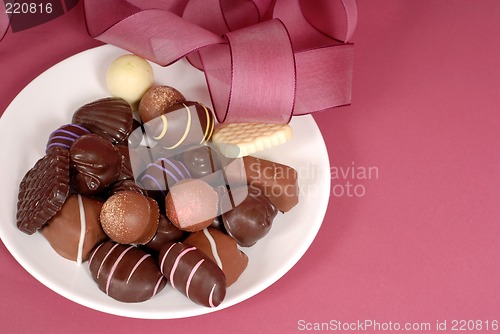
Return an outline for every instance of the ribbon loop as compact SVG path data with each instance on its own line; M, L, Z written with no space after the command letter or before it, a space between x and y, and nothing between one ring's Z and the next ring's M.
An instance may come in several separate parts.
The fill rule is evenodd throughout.
M352 36L357 16L355 0L329 0L337 5L326 4L325 0L308 1L298 0L151 0L140 3L136 0L106 0L108 8L112 8L112 15L102 11L102 0L85 0L86 16L89 33L99 40L115 45L164 66L188 55L191 63L204 71L218 122L289 122L292 115L299 115L350 104L353 60L353 45L342 43L334 39L347 40ZM334 25L328 24L331 20L342 23ZM347 27L339 33L339 26ZM342 18L336 18L340 10ZM326 8L322 13L318 8Z

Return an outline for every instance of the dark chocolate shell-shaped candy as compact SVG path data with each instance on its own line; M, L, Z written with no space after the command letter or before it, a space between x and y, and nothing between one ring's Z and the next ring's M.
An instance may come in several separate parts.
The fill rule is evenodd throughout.
M46 148L46 153L50 152L50 151L56 147L61 147L69 150L72 145L76 139L83 135L91 133L90 131L83 127L79 125L75 124L67 124L60 127L51 133L48 140Z
M100 290L104 292L111 297L122 302L140 302L145 301L151 298L161 291L165 286L167 281L160 271L158 265L151 255L136 247L131 245L118 244L112 241L107 241L98 246L91 255L89 261L89 267L92 278L97 284Z
M125 140L131 132L133 127L133 115L129 103L121 98L110 97L97 100L87 104L81 107L74 113L72 122L86 128L91 132L100 136L108 140L113 144L118 144Z
M17 219L17 227L23 232L27 234L32 234L46 224L48 220L54 216L62 207L69 193L69 163L68 150L61 148L55 148L42 158L38 160L32 168L26 173L21 182L19 188L16 219Z
M182 293L195 303L208 307L216 307L222 302L225 297L226 291L226 279L224 274L220 268L209 258L195 247L189 246L179 242L175 243L170 243L164 246L161 251L158 260L161 272L169 281L172 287L176 289Z
M121 169L122 161L122 157L118 149L108 141L97 135L93 134L89 134L80 137L75 141L70 150L71 187L82 195L97 195L118 179Z

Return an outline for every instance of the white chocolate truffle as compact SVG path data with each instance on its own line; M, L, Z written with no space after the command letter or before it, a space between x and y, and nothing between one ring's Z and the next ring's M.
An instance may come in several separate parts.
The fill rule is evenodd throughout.
M133 105L140 101L145 92L153 85L154 79L153 69L147 60L132 54L126 54L115 59L108 68L106 77L107 87L111 95L125 99L132 105Z

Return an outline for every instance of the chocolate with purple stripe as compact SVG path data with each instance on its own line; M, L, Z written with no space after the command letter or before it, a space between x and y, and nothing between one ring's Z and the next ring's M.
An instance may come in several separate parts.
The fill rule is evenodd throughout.
M161 158L152 163L148 164L146 169L140 178L140 182L146 191L160 191L164 197L166 196L167 190L176 183L187 178L191 178L190 172L182 162L171 159Z
M51 133L48 140L46 147L46 154L56 147L61 147L69 150L76 139L83 135L91 133L91 132L82 126L75 124L67 124L60 127Z

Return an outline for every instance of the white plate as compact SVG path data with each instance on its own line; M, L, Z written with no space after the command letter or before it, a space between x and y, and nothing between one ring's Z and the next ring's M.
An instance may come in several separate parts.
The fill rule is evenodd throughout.
M258 156L293 166L299 171L300 203L288 213L278 215L269 234L252 247L243 249L249 257L249 265L238 281L228 288L226 298L218 308L213 309L195 305L181 294L168 286L159 294L150 300L142 303L132 304L118 302L101 292L93 281L86 264L80 266L57 255L40 233L29 236L19 231L16 226L16 209L18 186L23 176L44 153L47 136L59 126L70 122L74 111L83 104L108 95L104 84L105 70L111 61L126 51L107 45L80 53L61 62L45 72L30 83L12 102L0 120L0 147L4 162L0 166L0 182L2 189L0 196L0 236L6 247L23 267L43 284L68 299L97 310L117 315L139 318L179 318L204 314L225 308L243 301L264 290L280 278L298 262L314 239L323 221L330 193L330 170L326 147L319 129L311 116L294 117L291 123L294 133L292 140L281 146L266 151ZM164 68L154 65L156 83L175 86L190 100L197 100L206 105L211 105L203 73L193 68L186 61L182 60L169 67Z

